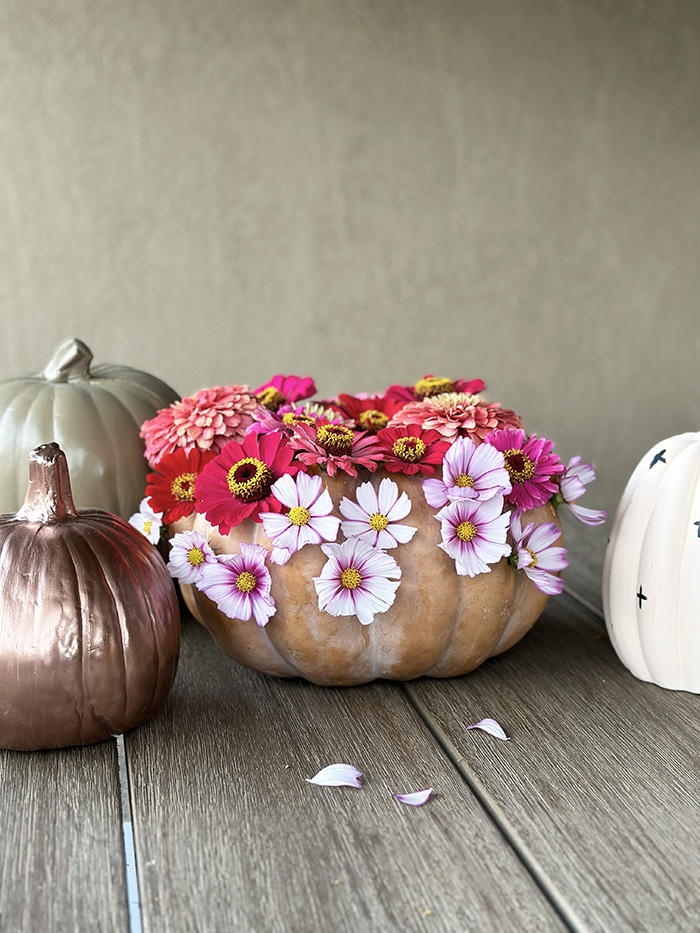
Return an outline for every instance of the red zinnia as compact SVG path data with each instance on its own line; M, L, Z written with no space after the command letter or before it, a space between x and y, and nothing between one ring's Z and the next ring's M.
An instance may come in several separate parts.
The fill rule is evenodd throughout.
M435 465L442 463L445 452L450 448L450 442L446 440L436 430L424 430L418 423L382 429L377 436L377 440L384 450L384 465L389 472L400 472L410 475L420 474L431 477L435 471Z
M212 525L217 525L222 535L226 535L230 529L249 517L259 522L261 512L280 512L283 506L270 491L271 485L284 474L295 475L302 468L300 464L292 462L294 454L283 435L275 432L262 435L248 434L241 445L232 441L224 447L220 454L207 465L197 477L195 492L198 502L198 510L205 515Z
M399 400L403 402L419 400L440 394L454 392L466 394L477 394L483 391L486 387L485 383L480 379L475 379L467 381L462 379L452 380L431 375L426 375L413 386L406 386L392 385L386 390L385 397Z
M153 511L163 513L163 524L170 524L193 513L195 509L195 480L201 469L217 455L214 451L195 449L189 451L179 448L173 452L160 458L156 468L158 472L147 474L146 498Z
M366 398L360 398L341 393L333 407L338 409L342 414L353 421L360 430L373 434L386 427L395 413L403 407L404 402L399 400L376 395Z

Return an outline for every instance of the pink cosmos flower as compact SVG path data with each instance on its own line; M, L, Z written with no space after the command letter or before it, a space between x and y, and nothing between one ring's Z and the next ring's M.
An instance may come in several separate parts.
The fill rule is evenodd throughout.
M285 376L278 374L269 381L256 389L254 394L262 406L273 411L277 411L281 405L291 403L308 398L316 392L316 388L313 379L309 377Z
M486 387L485 383L480 379L475 379L467 381L462 379L452 380L431 375L426 375L413 386L406 386L392 385L386 390L385 397L405 402L417 400L445 393L457 393L474 394L482 392Z
M296 475L302 465L292 462L294 455L284 436L278 432L264 435L248 434L241 445L233 441L226 445L218 456L207 464L195 478L195 495L198 501L198 511L206 515L211 524L218 526L222 535L227 535L230 529L250 517L259 522L261 512L281 512L282 506L271 491L271 485L284 474Z
M217 558L205 538L200 532L190 531L184 531L173 536L170 542L171 546L167 568L172 577L186 584L194 584L199 580L203 566L207 563L216 563Z
M145 456L151 465L155 466L163 455L171 453L179 447L191 452L195 447L205 450L213 449L217 454L229 440L241 441L253 419L253 413L258 407L258 402L251 394L248 386L233 385L223 388L218 386L200 391L194 396L185 398L158 412L155 417L143 423L140 433L146 444Z
M581 458L577 456L571 459L559 479L559 492L554 498L554 505L566 504L576 518L587 525L593 526L601 524L606 520L607 514L605 510L595 510L573 504L585 491L585 485L596 479L592 464L581 464Z
M320 576L312 578L318 595L319 610L324 610L334 617L356 615L362 625L368 625L373 621L375 613L387 611L393 603L400 580L401 571L394 558L382 551L374 548L359 538L352 538L340 544L320 545L328 560L322 569Z
M539 439L534 434L526 440L523 430L504 429L495 432L486 438L486 442L502 452L512 485L512 489L505 499L521 510L526 511L542 506L559 490L554 476L564 470L564 466L556 455L552 453L553 443L545 438Z
M477 395L461 393L447 393L408 403L392 417L390 425L417 423L424 428L438 431L446 440L453 441L458 435L468 437L478 444L492 431L509 426L517 428L522 427L520 420L513 411L501 407L500 403L488 403Z
M450 556L454 558L458 575L474 576L480 573L490 571L490 565L511 554L511 547L506 541L509 522L509 512L503 512L503 496L495 496L487 500L455 499L434 516L441 522L442 540L440 547Z
M383 459L383 453L374 436L365 437L363 433L356 433L347 425L318 423L314 426L298 423L288 441L292 448L297 451L298 458L307 466L318 464L324 468L331 477L340 469L352 476L357 476L357 467L364 467L372 472L376 471L378 464Z
M409 514L412 505L408 496L404 491L400 496L397 484L388 477L382 480L377 491L370 482L361 484L356 491L356 503L345 496L341 501L339 507L341 513L346 520L341 523L342 533L348 538L357 537L374 547L384 550L396 547L400 543L407 543L417 531L416 527L397 523Z
M220 555L214 563L205 563L202 567L198 588L217 604L219 609L230 618L246 622L253 616L258 626L264 626L276 612L275 600L270 596L271 578L264 562L266 552L264 548L242 542L240 554L230 554Z
M514 552L510 558L511 562L518 570L522 569L525 573L540 590L549 595L562 593L563 581L554 574L568 566L565 547L554 546L561 535L560 529L553 523L544 523L535 527L532 521L522 528L520 513L516 510L511 516L510 528L514 543Z
M438 509L444 506L450 501L462 498L475 499L487 499L497 495L503 496L511 491L511 484L503 456L497 449L485 444L476 446L472 440L458 436L446 453L443 462L442 479L431 478L423 481L422 486L426 500L432 507Z
M285 564L293 554L307 544L319 544L321 540L336 541L340 519L332 515L333 505L329 492L323 485L320 476L311 476L299 471L295 480L288 474L282 476L271 487L271 492L288 511L284 514L270 512L260 515L266 536L274 543L269 559L276 564Z

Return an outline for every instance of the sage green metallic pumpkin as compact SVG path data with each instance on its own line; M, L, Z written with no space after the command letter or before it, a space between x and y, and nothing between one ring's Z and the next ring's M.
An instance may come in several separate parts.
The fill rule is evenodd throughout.
M92 353L80 340L72 339L62 345L41 374L0 382L0 513L15 513L23 503L28 481L27 468L30 452L41 445L55 442L64 450L70 462L73 493L76 506L98 508L126 518L139 509L149 468L144 456L145 445L139 434L141 424L180 397L167 384L148 374L125 366L101 365L91 368Z

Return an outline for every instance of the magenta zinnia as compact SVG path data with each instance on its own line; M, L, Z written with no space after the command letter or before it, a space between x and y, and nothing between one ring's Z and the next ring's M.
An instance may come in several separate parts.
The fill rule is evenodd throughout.
M478 444L492 431L509 426L518 428L522 426L519 418L513 411L504 408L498 403L488 403L479 396L462 393L447 393L426 398L421 401L409 402L392 418L390 425L418 423L424 428L435 430L445 439L451 442L458 436L466 436Z
M297 424L289 440L290 445L297 453L298 459L308 466L318 465L325 468L329 476L333 476L338 469L352 476L357 476L357 467L364 467L374 473L383 457L382 449L373 436L366 437L363 433L355 433L348 425L317 423L316 426Z
M483 391L486 387L484 382L480 379L467 380L459 379L453 380L443 377L436 377L432 375L426 375L413 386L405 386L393 385L388 388L385 394L386 398L397 399L403 403L422 399L445 393L455 393L476 394Z
M319 610L324 610L334 617L356 615L362 625L367 625L373 621L375 613L387 611L393 603L401 574L401 570L394 559L383 551L376 549L358 538L352 538L340 544L327 544L320 547L328 559L321 571L320 577L312 578L318 595Z
M317 391L312 377L285 376L278 374L255 390L255 396L263 407L272 411L276 411L283 405L299 401L308 398Z
M253 617L258 626L265 626L276 610L275 600L270 596L271 578L264 562L266 552L262 547L241 542L240 547L241 553L220 555L214 563L204 563L198 583L198 588L210 598L227 617L245 622Z
M490 565L511 554L511 547L506 541L510 513L503 511L503 497L496 496L488 500L458 499L443 508L435 517L441 522L442 540L440 547L450 556L454 558L457 574L471 576L490 571Z
M526 439L523 430L504 429L493 433L486 438L486 442L502 452L512 485L512 489L505 499L523 511L528 511L543 505L559 490L555 477L564 470L564 466L556 455L552 453L553 443L545 438L537 438L536 434Z
M230 440L241 441L253 419L252 414L258 407L257 401L251 394L248 386L234 385L222 388L218 386L200 391L194 396L185 398L158 412L155 417L143 423L140 433L146 444L145 455L150 464L155 466L161 458L179 448L189 451L196 448L218 452Z
M218 526L223 536L249 516L259 522L261 512L279 512L283 507L271 491L272 484L285 474L295 475L301 468L300 464L292 462L293 452L282 434L272 433L260 436L255 434L248 434L241 445L231 441L214 460L207 464L197 478L195 488L199 511L206 516L210 523Z

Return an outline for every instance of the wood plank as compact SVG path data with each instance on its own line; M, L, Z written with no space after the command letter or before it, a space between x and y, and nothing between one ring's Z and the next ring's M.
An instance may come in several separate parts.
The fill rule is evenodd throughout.
M602 580L606 549L613 521L609 517L605 524L600 526L586 526L577 520L565 508L560 510L565 545L568 549L569 567L561 574L570 592L589 605L592 611L602 619L603 615L602 588Z
M99 931L110 933L128 928L119 789L115 741L110 741L87 747L43 752L0 752L0 826L2 834L3 854L0 872L0 929L5 933Z
M542 618L520 644L465 677L448 682L418 681L405 687L448 744L455 748L465 773L524 851L524 858L532 857L587 931L662 930L669 933L700 929L700 777L697 734L700 721L700 696L667 691L634 679L618 661L596 618L566 594L551 600ZM484 734L465 730L465 724L488 716L498 719L512 738L507 743Z
M562 930L562 923L395 684L336 689L264 677L235 664L220 652L206 631L190 619L184 623L181 668L164 714L126 737L144 923L146 931L277 931L472 930ZM318 787L305 782L322 767L339 760L354 764L365 773L363 789ZM436 795L420 809L393 801L391 793L412 791L434 786Z

